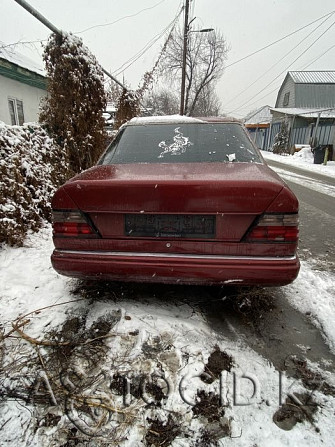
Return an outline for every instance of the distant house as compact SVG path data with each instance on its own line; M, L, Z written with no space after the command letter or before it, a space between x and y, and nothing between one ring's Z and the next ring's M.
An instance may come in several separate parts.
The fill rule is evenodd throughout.
M289 139L289 145L310 143L313 145L334 145L335 135L335 71L290 71L287 74L279 90L275 108L271 108L272 118L271 128L268 147L272 146L275 136L278 133L282 120L288 120L290 132Z
M258 148L262 149L266 148L270 124L272 117L270 110L270 106L267 105L260 108L249 113L243 120L245 125L249 132L250 136L255 143Z
M21 125L25 122L34 122L38 121L39 109L41 99L46 96L46 78L44 75L43 69L26 57L12 51L6 51L0 48L0 120L10 125Z

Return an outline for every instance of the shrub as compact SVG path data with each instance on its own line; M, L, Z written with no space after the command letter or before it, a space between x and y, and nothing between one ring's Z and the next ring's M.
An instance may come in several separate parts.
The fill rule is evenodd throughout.
M65 181L69 174L66 152L57 145L53 141L42 127L36 124L27 124L23 126L10 126L0 123L0 243L4 242L13 245L21 245L28 230L37 231L44 220L51 221L51 209L50 200L57 187Z
M57 143L67 150L71 169L76 173L93 166L105 148L106 142L106 137L104 128L105 122L102 114L105 106L104 78L102 69L95 58L83 44L81 39L68 33L52 34L49 39L44 50L44 57L48 78L48 95L42 106L40 117L40 122L44 124Z
M279 132L276 134L273 146L273 153L276 154L289 154L289 128L288 121L285 119L281 124Z
M117 106L117 110L114 127L115 129L119 129L120 126L126 122L139 115L139 101L140 97L138 93L130 90L123 89L123 91L119 99Z

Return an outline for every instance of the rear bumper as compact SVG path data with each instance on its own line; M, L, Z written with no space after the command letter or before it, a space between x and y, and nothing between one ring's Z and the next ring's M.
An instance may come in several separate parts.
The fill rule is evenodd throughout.
M91 278L118 281L145 282L216 285L232 284L277 286L291 283L298 275L300 264L297 256L287 257L243 257L212 255L199 255L155 253L86 251L64 250L55 249L51 257L52 265L57 272L67 276L81 278Z

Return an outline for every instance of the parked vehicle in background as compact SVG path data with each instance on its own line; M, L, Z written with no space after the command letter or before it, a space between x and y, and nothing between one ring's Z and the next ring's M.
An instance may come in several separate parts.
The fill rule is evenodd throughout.
M106 129L108 131L113 131L114 129L114 125L117 109L112 103L107 103L106 108L103 113L103 118L104 116Z
M296 251L298 240L298 201L286 184L265 163L258 149L254 146L242 124L233 120L218 118L192 118L179 116L135 118L123 126L96 166L74 177L57 191L52 201L54 241L55 249L52 255L52 263L57 272L74 277L129 281L194 284L236 284L283 285L292 282L298 274L299 262Z

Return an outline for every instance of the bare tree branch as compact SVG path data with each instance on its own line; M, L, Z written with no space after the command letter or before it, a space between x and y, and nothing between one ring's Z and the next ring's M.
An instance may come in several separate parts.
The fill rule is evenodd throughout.
M216 31L211 33L206 33L190 32L188 38L188 44L186 60L186 78L185 101L185 114L192 115L200 110L197 104L201 98L204 106L204 94L211 95L211 99L218 105L219 101L215 99L215 85L222 75L224 70L224 65L229 49L223 37L220 32ZM166 78L179 87L180 83L182 67L183 35L182 30L177 30L171 38L165 54L161 63L161 69ZM208 113L211 107L206 109Z

